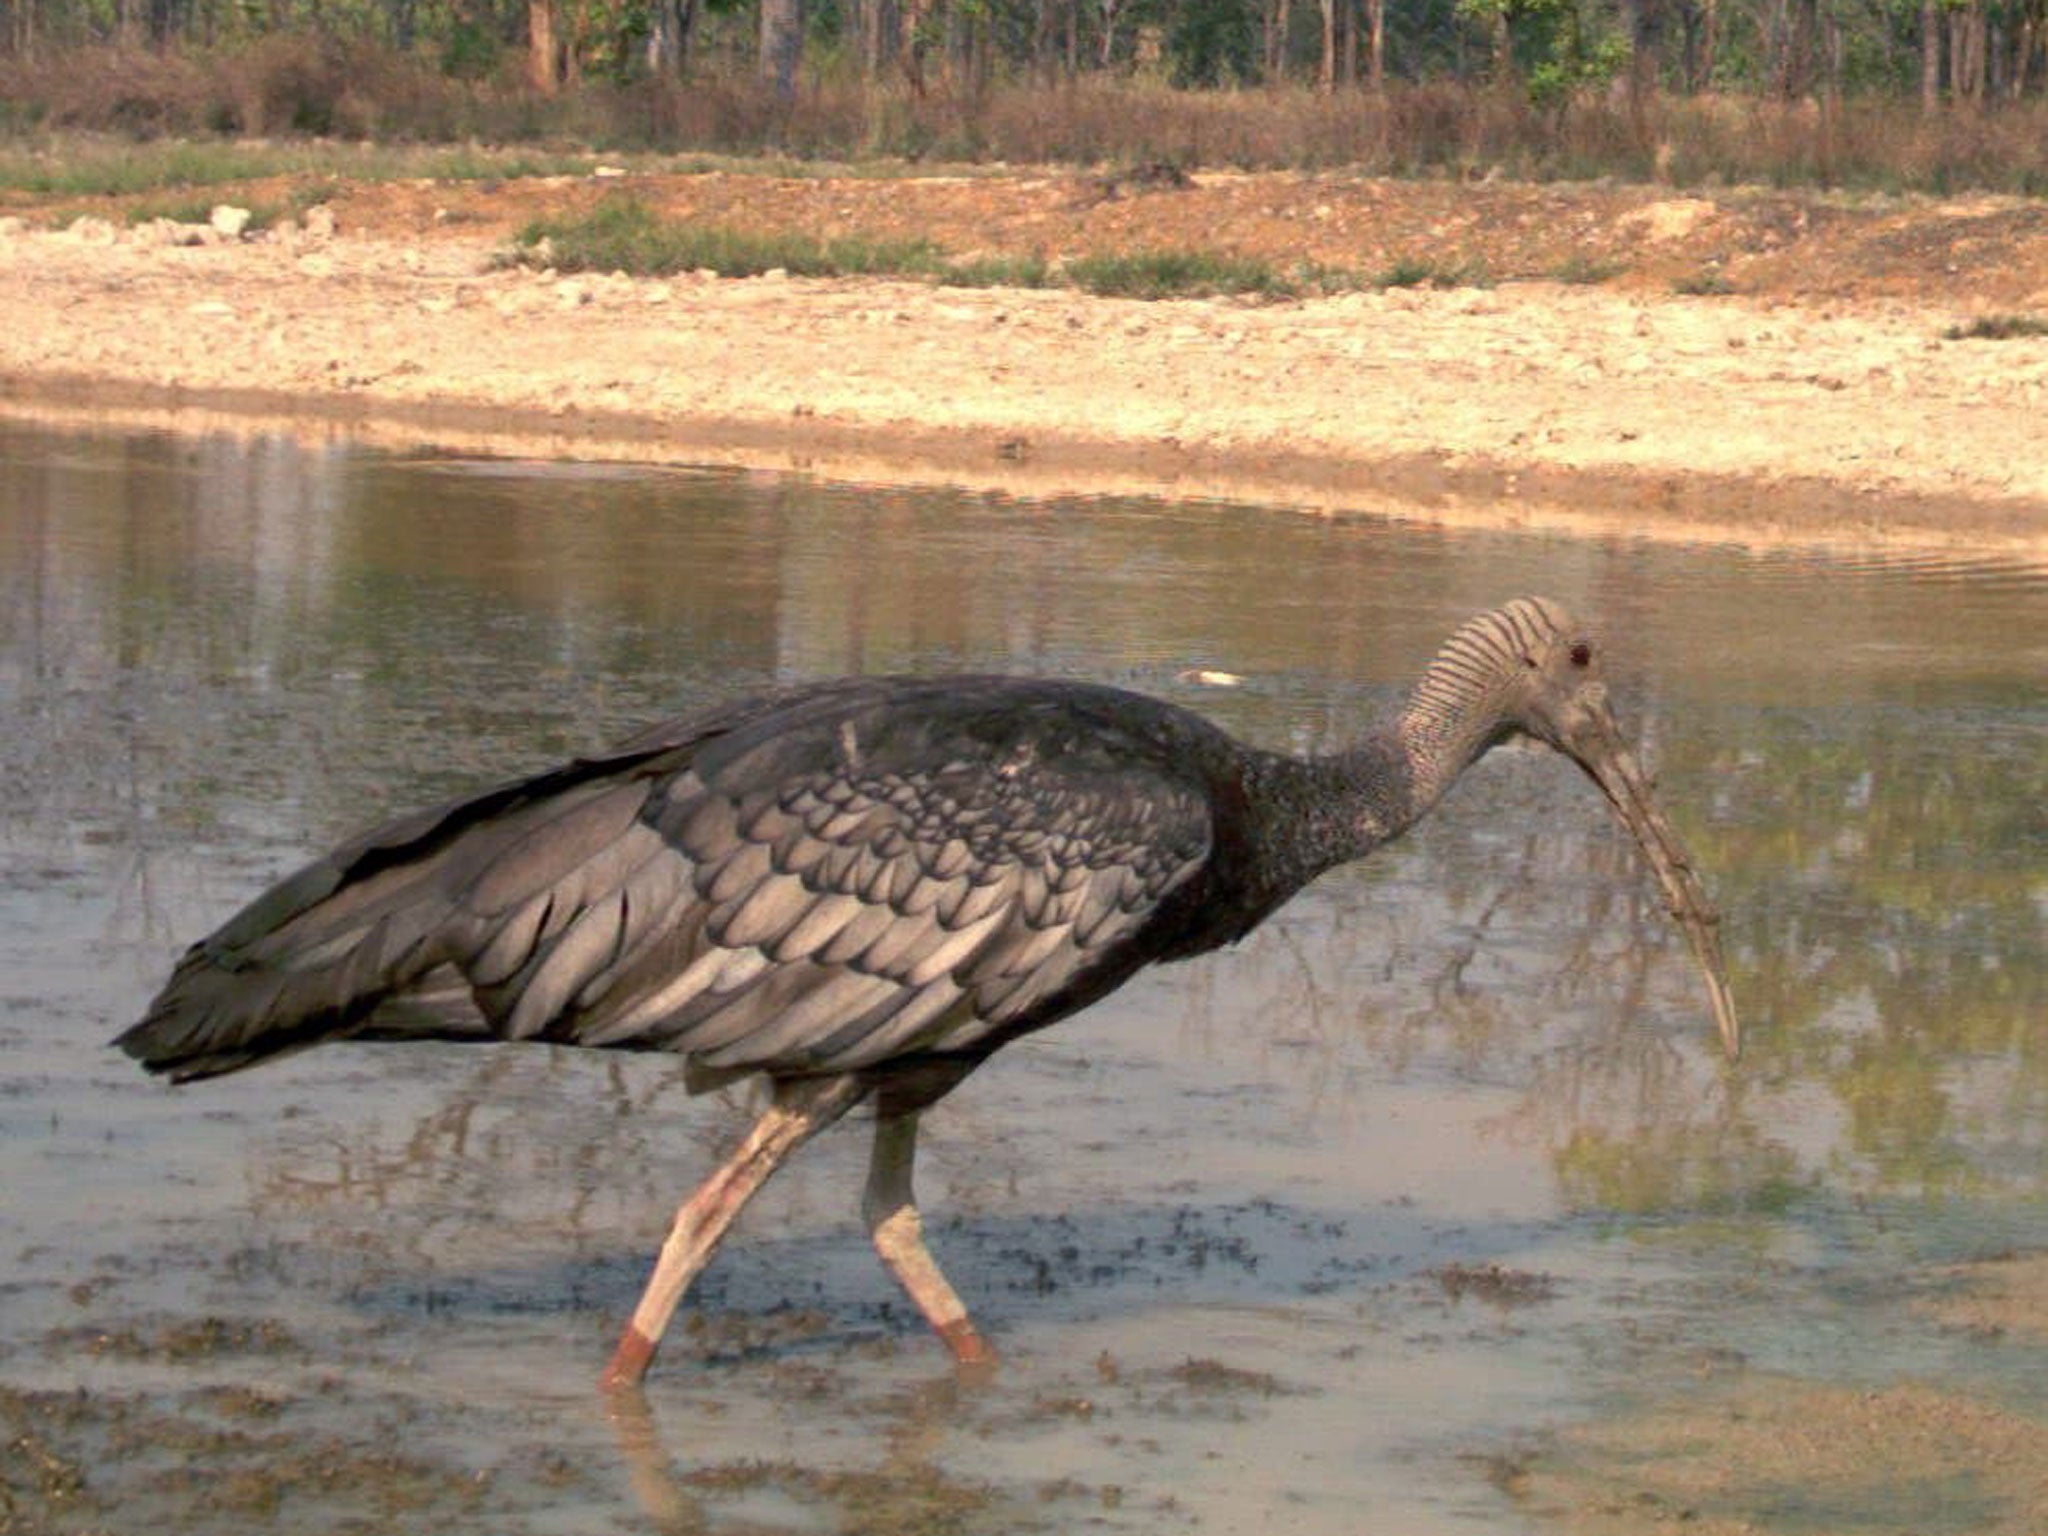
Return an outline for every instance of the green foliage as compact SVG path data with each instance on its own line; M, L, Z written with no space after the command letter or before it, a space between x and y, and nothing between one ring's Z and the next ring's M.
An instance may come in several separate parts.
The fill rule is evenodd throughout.
M1210 87L1233 84L1255 79L1260 70L1258 22L1254 8L1233 0L1187 0L1170 10L1164 42L1172 81L1178 87Z
M1560 110L1582 90L1605 88L1626 66L1630 58L1627 44L1615 34L1603 34L1588 47L1582 47L1575 33L1569 41L1554 40L1551 46L1555 51L1535 64L1528 72L1526 87L1532 105L1545 110Z
M271 175L290 174L299 164L291 149L254 149L218 142L161 141L140 147L115 140L75 139L54 150L32 143L0 148L0 187L41 195L84 196L121 195L208 186Z
M1381 288L1401 288L1427 286L1441 289L1490 286L1484 268L1476 264L1449 262L1433 257L1402 256L1373 279L1373 286Z
M531 222L516 238L519 260L570 272L622 272L639 275L667 275L704 269L729 277L756 276L775 269L799 276L886 275L936 275L942 266L937 249L927 241L874 241L855 238L817 239L806 235L754 233L723 226L666 220L635 199L624 197L606 201L586 215Z
M1550 273L1552 280L1568 285L1598 285L1626 270L1622 264L1581 254L1568 258Z
M1196 295L1251 294L1269 297L1294 297L1298 286L1261 261L1201 251L1176 250L1088 256L1066 264L1066 279L1081 290L1097 295L1149 299Z
M530 149L495 150L474 146L361 146L320 141L208 139L162 139L139 145L112 138L77 135L53 142L30 139L0 147L0 188L40 195L88 197L167 193L280 177L295 183L287 200L298 211L330 197L341 182L405 179L480 180L556 175L588 175L596 159L587 153L547 153Z
M533 221L517 235L509 260L566 272L615 272L657 276L704 269L728 277L749 277L777 269L798 276L882 275L919 278L956 286L1074 287L1098 295L1147 299L1226 294L1281 298L1297 296L1309 284L1323 290L1344 283L1343 275L1318 269L1290 278L1262 262L1212 252L1162 251L1087 256L1056 268L1041 254L953 261L928 241L880 241L849 237L821 240L802 234L749 232L725 226L667 219L632 197L617 197L581 215Z
M991 256L944 263L939 276L945 284L958 287L998 287L1043 288L1054 286L1059 278L1044 254L1036 252L1024 257Z
M500 30L483 24L478 18L457 12L440 43L438 58L441 71L452 79L481 80L496 72L504 62L507 48Z

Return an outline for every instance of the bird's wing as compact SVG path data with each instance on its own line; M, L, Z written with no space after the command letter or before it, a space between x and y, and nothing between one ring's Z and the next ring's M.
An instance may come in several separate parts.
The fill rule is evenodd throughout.
M501 1034L679 1051L711 1074L853 1070L916 1051L959 1050L1055 1005L1199 867L1209 851L1209 808L1198 783L1151 738L1046 698L1040 709L962 708L956 696L937 692L767 715L695 750L688 765L660 777L597 787L517 839L496 838L459 882L469 938L458 961Z
M705 1074L850 1070L912 1051L969 1049L988 1034L1057 1014L1120 960L1118 948L1207 857L1212 827L1204 787L1185 759L1187 719L1129 694L983 679L923 683L901 680L837 683L731 706L649 731L612 752L393 823L345 846L271 890L188 953L146 1017L118 1042L153 1069L185 1078L226 1071L331 1037L360 1032L522 1038L681 1051ZM475 1007L448 1011L465 990Z

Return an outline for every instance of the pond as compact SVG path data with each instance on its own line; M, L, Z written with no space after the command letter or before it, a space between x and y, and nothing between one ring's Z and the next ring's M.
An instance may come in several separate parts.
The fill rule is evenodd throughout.
M1610 1531L2031 1531L2048 1438L2048 573L2002 562L1872 560L1438 530L1227 504L1020 500L743 474L387 455L307 439L66 432L0 424L0 1185L0 1508L54 1528L532 1531ZM1529 591L1593 615L1664 799L1719 899L1748 1054L1721 1062L1694 968L1632 848L1576 769L1547 752L1494 753L1407 839L1321 881L1235 950L1148 974L1096 1009L1009 1049L927 1119L919 1186L934 1248L1004 1358L991 1381L961 1380L873 1260L856 1209L867 1138L845 1127L806 1149L750 1210L680 1317L640 1401L605 1404L592 1385L674 1207L750 1114L744 1090L692 1099L672 1061L530 1046L343 1044L174 1091L106 1048L191 943L276 877L374 820L601 745L661 716L780 682L854 671L1000 670L1113 681L1191 705L1262 745L1328 749L1386 706L1464 616Z

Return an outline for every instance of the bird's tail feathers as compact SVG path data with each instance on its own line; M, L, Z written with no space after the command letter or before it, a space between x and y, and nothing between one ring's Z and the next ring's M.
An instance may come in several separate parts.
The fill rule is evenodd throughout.
M431 889L420 867L391 869L351 882L330 866L315 865L269 894L218 934L190 948L144 1017L113 1042L151 1071L181 1081L228 1073L284 1053L351 1033L390 997L410 986L438 962L435 936L445 923L447 903ZM332 893L291 912L317 882L332 886ZM291 914L277 922L279 908Z
M454 972L478 931L456 893L491 858L491 845L473 845L466 835L531 813L544 821L597 795L608 778L691 748L699 737L670 728L619 748L396 820L338 849L272 888L186 954L143 1018L112 1042L151 1071L181 1081L226 1073L330 1039L357 1033L385 1033L379 1011L423 1002L440 1027L400 1018L393 1033L473 1038L489 1033Z

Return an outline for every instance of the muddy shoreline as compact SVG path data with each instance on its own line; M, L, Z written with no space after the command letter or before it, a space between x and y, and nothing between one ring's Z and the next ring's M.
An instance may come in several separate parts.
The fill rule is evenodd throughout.
M1120 495L1263 503L1323 515L1364 515L1447 527L1852 553L1879 551L2028 558L2048 554L2048 504L1957 495L1891 493L1817 476L1775 479L1677 472L1586 471L1422 453L1365 461L1309 452L1212 449L1184 444L1045 435L991 439L987 432L794 420L783 425L731 419L668 420L622 411L496 407L463 400L374 402L355 397L243 388L204 389L54 374L0 377L0 415L77 427L338 438L393 451L433 450L496 457L721 467L803 474L850 484L945 485L1026 498Z
M1871 277L1868 295L1774 291L1690 298L1648 284L1673 243L1734 214L1689 200L1684 220L1657 222L1658 202L1601 214L1632 231L1639 268L1608 286L1520 280L1467 288L1387 288L1284 303L1198 298L1149 303L1050 290L958 290L894 280L572 277L502 265L516 212L593 195L573 184L496 192L490 216L423 217L419 189L345 203L338 234L289 224L251 238L186 244L165 228L90 216L57 229L9 219L0 235L0 397L12 414L201 430L293 430L406 448L785 469L861 483L951 483L1030 496L1123 493L1260 502L1477 527L1847 549L1920 549L2033 558L2048 554L2048 461L2037 426L2048 400L2048 340L1952 341L1944 331L1984 302L1942 257L1961 215L1928 204L1923 281ZM681 202L746 178L648 178L640 196ZM1319 222L1343 222L1342 189L1319 188ZM1028 200L1035 184L997 181L974 195ZM1361 185L1354 195L1384 214L1397 189ZM1296 183L1279 179L1230 194L1277 200ZM772 209L782 185L757 177L751 205ZM1188 204L1155 201L1166 234Z

